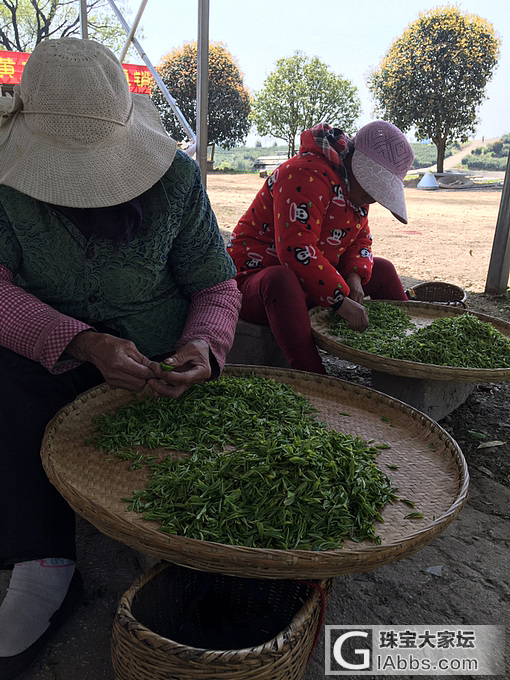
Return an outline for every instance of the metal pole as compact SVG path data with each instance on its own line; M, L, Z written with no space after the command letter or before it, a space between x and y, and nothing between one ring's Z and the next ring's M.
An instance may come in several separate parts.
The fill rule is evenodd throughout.
M208 62L209 40L209 0L198 0L198 30L197 53L197 123L196 127L197 133L197 159L202 175L202 180L205 187L207 179L207 159L208 137L207 115L208 111Z
M82 39L88 39L87 11L86 0L80 0L79 8L80 18L80 34Z
M172 109L191 142L194 143L196 139L196 135L177 105L175 101L170 94L166 86L161 78L148 58L145 52L137 39L133 35L132 42L149 70L155 81L160 88L165 98ZM127 34L130 32L130 28L120 11L115 4L114 0L107 0L114 11Z
M505 294L507 290L510 268L510 154L509 154L498 215L495 232L487 279L486 280L485 293L493 295L501 295Z
M142 0L141 4L139 8L133 24L127 38L121 54L119 58L120 61L123 62L125 58L133 37L138 27L141 18L147 4L148 0Z

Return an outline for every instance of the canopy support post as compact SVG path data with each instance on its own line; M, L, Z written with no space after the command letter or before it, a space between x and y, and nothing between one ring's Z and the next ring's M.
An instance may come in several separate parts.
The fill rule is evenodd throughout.
M87 11L86 0L79 0L80 33L82 39L88 39Z
M510 268L510 155L509 153L506 169L505 176L493 244L485 290L485 294L498 295L506 294L507 290Z
M208 107L208 62L209 40L209 0L198 0L198 30L197 53L197 128L197 161L201 171L203 184L206 186L207 176L207 159L208 137L207 115Z

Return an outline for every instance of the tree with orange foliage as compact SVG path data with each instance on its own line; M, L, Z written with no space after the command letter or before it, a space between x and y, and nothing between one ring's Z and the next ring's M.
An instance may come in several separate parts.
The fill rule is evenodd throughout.
M244 142L249 130L250 95L243 83L243 76L235 59L222 43L210 43L209 47L208 118L208 144L217 144L225 148L231 148ZM186 119L192 128L196 129L197 46L196 40L174 49L165 56L157 69L163 81ZM186 140L186 135L159 88L155 85L151 96L160 113L164 126L171 136L178 141Z

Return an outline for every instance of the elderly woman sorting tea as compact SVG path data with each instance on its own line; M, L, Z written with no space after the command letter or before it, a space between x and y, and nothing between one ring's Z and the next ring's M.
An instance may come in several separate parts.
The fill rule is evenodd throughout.
M156 396L176 397L192 385L219 376L233 340L240 304L233 262L228 255L202 183L197 164L179 150L163 128L158 113L147 96L130 94L121 64L110 50L91 40L68 38L41 42L30 56L15 95L1 99L0 129L0 568L14 568L6 595L0 607L0 680L16 679L30 665L50 637L82 600L83 586L75 565L75 514L45 477L40 458L40 445L46 425L58 411L84 391L106 381L111 386L138 393L148 384ZM175 368L171 371L162 370L162 360Z
M392 263L382 258L373 258L368 217L369 204L377 202L391 211L398 220L407 223L403 180L412 163L413 153L410 144L399 129L386 121L374 121L361 128L352 140L341 130L322 123L302 133L299 154L280 165L266 181L235 228L228 249L238 269L237 279L243 298L240 316L246 321L269 326L292 368L319 373L326 373L312 335L307 309L316 305L334 310L352 329L362 331L369 325L366 310L361 303L365 296L378 299L408 299Z

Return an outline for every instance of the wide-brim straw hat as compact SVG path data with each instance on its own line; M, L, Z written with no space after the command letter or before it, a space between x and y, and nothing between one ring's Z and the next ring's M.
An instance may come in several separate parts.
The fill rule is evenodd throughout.
M78 208L92 208L116 205L135 198L153 186L167 171L175 156L177 144L163 128L158 112L148 95L131 94L122 66L111 50L94 41L74 38L43 41L36 47L26 63L20 85L15 87L15 97L3 97L0 107L0 182L47 203Z
M403 223L407 223L407 216L403 181L412 164L414 156L411 146L403 133L394 125L385 121L376 120L366 125L359 130L354 139L354 149L351 166L354 176L363 189L377 202L392 212L395 217Z

